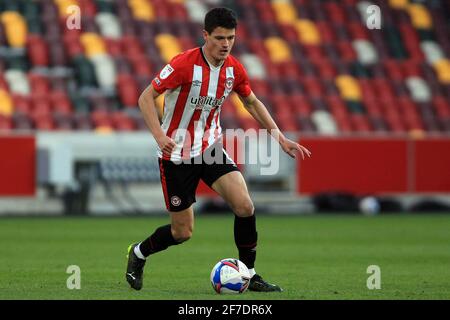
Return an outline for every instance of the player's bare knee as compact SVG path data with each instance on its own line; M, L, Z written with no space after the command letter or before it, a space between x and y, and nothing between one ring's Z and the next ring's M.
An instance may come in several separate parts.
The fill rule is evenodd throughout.
M247 200L240 203L240 204L234 207L234 212L237 216L242 217L248 217L253 215L254 213L254 206L252 201L251 200Z
M188 241L192 236L193 231L192 228L179 228L175 229L172 229L172 235L175 240L180 243L183 242Z

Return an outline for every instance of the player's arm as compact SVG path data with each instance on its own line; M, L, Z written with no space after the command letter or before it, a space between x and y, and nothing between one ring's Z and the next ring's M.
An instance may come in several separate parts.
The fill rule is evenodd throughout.
M160 94L154 89L151 83L142 93L139 98L138 103L140 109L146 123L151 133L155 139L159 146L162 152L169 155L172 151L176 144L170 137L167 137L162 129L160 124L156 106L156 99Z
M297 151L301 153L302 158L304 159L305 154L310 158L311 153L308 149L301 145L285 137L283 133L281 132L273 119L265 106L255 95L252 91L247 97L239 96L244 105L247 110L258 122L262 127L269 131L269 132L279 143L284 152L285 152L293 158L296 158L295 152Z

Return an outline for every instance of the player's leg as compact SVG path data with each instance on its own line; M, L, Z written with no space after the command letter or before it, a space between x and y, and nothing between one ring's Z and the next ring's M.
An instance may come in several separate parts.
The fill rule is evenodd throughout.
M256 218L254 214L254 207L246 186L245 180L239 171L233 171L225 174L218 178L211 186L229 205L234 213L234 235L235 243L238 249L239 255L239 259L246 264L250 271L252 277L254 274L254 267L256 256L257 235L256 224Z
M192 205L195 201L195 193L200 177L200 168L187 164L175 164L170 161L166 161L159 159L160 167L161 180L166 206L171 218L171 223L158 228L148 237L144 240L129 247L128 263L126 275L126 279L133 289L139 290L142 288L143 270L147 258L151 255L164 250L171 246L179 244L187 240L191 237L194 223L194 218Z
M141 290L143 283L143 271L145 264L147 258L151 255L164 250L171 246L180 244L190 239L192 235L194 221L193 208L191 204L189 208L176 212L169 212L171 219L171 223L160 227L155 230L153 234L141 242L131 245L128 250L128 263L127 267L126 278L131 287L137 290Z
M151 255L164 250L173 245L177 245L190 239L192 235L194 221L193 206L191 205L186 209L175 212L169 212L171 219L171 224L164 225L156 229L153 234L136 246L134 251L139 258L144 259Z
M283 291L279 286L266 282L260 275L256 274L254 267L256 256L257 239L256 222L254 211L254 207L252 202L244 179L242 175L239 171L234 171L226 174L217 179L212 185L212 188L221 195L224 200L229 204L235 214L234 231L235 242L239 253L239 259L246 264L252 277L249 286L249 290L253 291L266 292Z
M219 151L223 156L222 163L215 163L208 165L204 165L204 169L202 175L202 179L224 199L229 204L233 211L235 216L234 227L234 233L235 243L238 249L239 255L239 259L246 264L249 269L252 278L248 289L256 291L282 291L280 287L267 283L255 272L254 267L256 256L257 239L256 220L254 213L254 206L249 194L246 183L241 173L236 165L223 148ZM215 151L219 150L216 147Z

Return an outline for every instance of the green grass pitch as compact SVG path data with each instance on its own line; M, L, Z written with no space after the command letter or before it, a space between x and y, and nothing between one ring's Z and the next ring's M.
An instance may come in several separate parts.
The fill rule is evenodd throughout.
M369 217L350 215L284 216L257 216L259 238L256 269L266 279L283 287L284 293L260 293L246 292L241 295L219 295L214 292L209 281L210 270L220 258L237 257L233 236L233 216L229 214L217 216L197 215L193 238L188 242L152 256L146 266L143 289L139 292L131 290L125 280L126 250L131 242L143 239L157 227L168 222L168 217L108 218L0 218L0 299L148 299L152 300L265 299L299 300L304 299L450 299L450 215L407 215L403 214ZM366 285L368 265L378 265L381 270L381 290L369 290ZM78 265L81 270L81 290L68 290L65 284L70 274L65 272L69 265Z

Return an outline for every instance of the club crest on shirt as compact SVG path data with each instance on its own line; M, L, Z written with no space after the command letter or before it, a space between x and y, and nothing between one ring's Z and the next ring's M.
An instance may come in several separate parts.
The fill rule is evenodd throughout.
M230 91L232 90L234 82L234 78L230 77L226 79L225 84L225 88Z
M159 76L161 80L162 79L166 79L174 70L170 64L167 64L161 71Z

